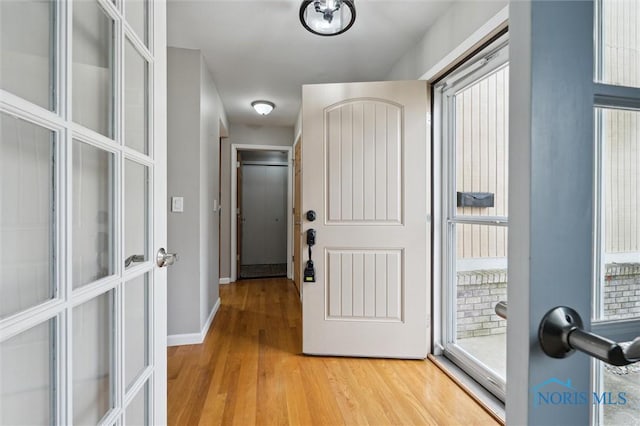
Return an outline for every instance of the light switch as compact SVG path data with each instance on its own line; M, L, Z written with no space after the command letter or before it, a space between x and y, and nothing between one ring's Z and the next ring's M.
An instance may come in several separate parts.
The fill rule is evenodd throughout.
M174 212L183 212L184 204L184 202L183 197L172 197L171 200L172 200L171 205L171 211Z

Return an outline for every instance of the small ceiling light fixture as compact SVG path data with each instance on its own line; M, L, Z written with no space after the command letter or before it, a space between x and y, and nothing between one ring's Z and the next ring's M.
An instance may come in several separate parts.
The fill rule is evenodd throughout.
M299 15L300 20L303 26L309 31L317 35L326 36L332 36L341 34L345 32L354 24L356 16L356 12L354 4L354 0L304 0L301 5Z
M275 104L272 102L264 100L256 100L251 103L251 105L255 110L255 111L261 115L268 115L275 108Z

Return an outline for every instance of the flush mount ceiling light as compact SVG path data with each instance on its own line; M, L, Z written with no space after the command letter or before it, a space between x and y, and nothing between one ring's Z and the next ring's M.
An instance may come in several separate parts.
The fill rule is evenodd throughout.
M354 0L304 0L301 5L299 15L302 25L309 31L315 34L323 36L332 36L341 34L348 30L354 23L356 15Z
M275 108L275 104L269 101L261 100L256 100L251 103L251 105L256 111L258 113L261 115L268 115Z

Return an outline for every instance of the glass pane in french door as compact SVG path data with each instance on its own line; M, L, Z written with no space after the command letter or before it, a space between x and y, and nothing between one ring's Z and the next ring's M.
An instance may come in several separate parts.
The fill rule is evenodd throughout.
M610 84L633 87L640 87L640 38L638 28L638 22L640 22L640 3L636 0L601 0L601 14L602 30L600 43L602 61L601 65L602 82Z
M149 412L148 396L149 392L148 387L148 382L143 385L143 387L138 390L136 394L127 407L125 413L125 420L124 424L128 426L143 426L148 424Z
M129 23L136 34L146 46L148 43L148 0L125 0L124 7L125 5L125 16L128 23Z
M148 64L145 58L141 55L127 38L125 46L125 145L138 151L144 154L149 154L148 143Z
M125 162L125 215L124 219L125 231L125 268L133 267L137 263L146 261L148 258L148 214L149 180L149 172L148 167L128 159Z
M597 302L594 316L596 323L601 320L618 321L628 321L635 320L640 323L640 111L599 108L596 115L600 124L598 137L601 155L600 189L600 206L599 273L596 282ZM618 367L596 361L596 395L611 395L613 399L608 403L604 401L597 404L598 423L605 425L635 425L640 417L640 364ZM627 338L632 339L640 335L640 324L636 332Z
M55 109L55 91L56 87L55 58L55 27L56 5L54 1L32 0L0 1L0 52L2 59L0 63L0 88L46 109Z
M114 170L115 154L80 141L73 140L73 227L72 231L73 237L73 289L114 274L114 192Z
M56 211L55 207L56 179L56 135L53 131L5 113L0 113L0 219L0 319L47 301L55 296L55 271L54 252L56 241Z
M73 114L73 121L112 139L114 131L114 54L114 41L115 27L114 20L108 16L96 0L73 1L73 67L72 72Z
M598 219L596 223L595 256L595 296L592 327L596 332L619 342L624 347L640 335L640 110L628 108L629 102L640 102L636 88L640 87L640 34L637 23L640 18L640 3L635 0L622 0L616 1L596 0L596 42L599 54L596 60L596 78L608 85L627 86L615 88L622 94L619 98L612 97L607 107L595 107L596 130L595 135L599 158L595 169ZM640 416L640 363L623 366L614 366L594 360L594 398L600 398L595 405L594 423L605 425L636 425ZM603 90L596 86L596 92Z
M148 305L149 291L149 273L130 280L125 283L124 318L125 350L125 358L124 363L126 388L128 389L135 383L135 379L139 376L148 365L149 353L149 309Z
M73 348L72 352L73 368L73 380L72 384L73 402L73 423L77 425L97 424L114 405L114 304L113 289L78 306L73 309Z
M634 318L640 318L640 112L631 110L607 109L600 109L601 118L602 170L602 194L601 213L603 225L601 244L601 268L598 286L601 300L600 313L596 319L610 320Z
M57 387L55 369L56 355L55 327L56 319L50 319L0 343L0 425L42 425L53 424L56 415L55 408L55 395Z

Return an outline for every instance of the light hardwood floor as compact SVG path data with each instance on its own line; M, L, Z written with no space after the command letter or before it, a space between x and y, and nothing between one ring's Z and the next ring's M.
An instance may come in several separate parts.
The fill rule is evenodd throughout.
M301 311L297 292L292 282L284 279L243 280L220 288L222 305L203 344L168 348L168 417L170 425L209 425L226 424L249 425L343 425L498 425L493 419L430 361L417 361L315 357L301 356Z

